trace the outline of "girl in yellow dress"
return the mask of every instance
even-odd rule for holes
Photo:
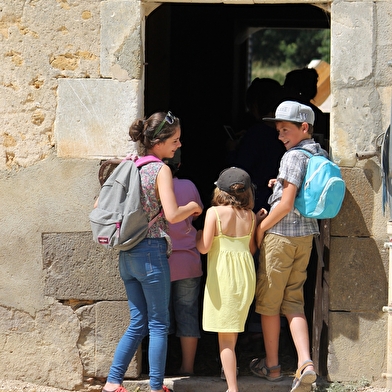
[[[256,278],[253,254],[256,250],[255,232],[256,218],[252,210],[254,205],[254,191],[249,175],[242,169],[232,167],[223,171],[217,180],[212,201],[212,207],[207,210],[204,229],[197,232],[197,249],[203,254],[208,253],[207,262],[207,275],[204,298],[203,313],[203,327],[205,331],[217,332],[221,360],[229,392],[238,392],[235,348],[239,331],[243,332],[250,305],[254,299]],[[258,220],[263,219],[263,214],[258,214]]]

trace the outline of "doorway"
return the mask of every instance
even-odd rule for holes
[[[182,164],[180,176],[194,182],[198,189],[205,207],[209,207],[214,184],[221,170],[227,167],[227,136],[223,125],[231,125],[235,128],[240,127],[241,116],[246,110],[244,98],[249,79],[249,67],[247,33],[251,28],[330,28],[329,15],[316,6],[301,4],[255,5],[202,4],[163,4],[149,15],[146,22],[145,115],[149,115],[157,111],[171,111],[180,118],[182,131]],[[216,376],[220,374],[220,365],[217,339],[215,334],[205,332],[201,330],[202,336],[199,343],[195,364],[195,373],[204,376]],[[237,353],[240,375],[250,375],[248,364],[252,358],[263,355],[262,330],[251,330],[239,335]],[[292,373],[296,368],[296,355],[286,323],[282,319],[280,354],[283,372]],[[313,251],[308,272],[309,276],[305,294],[306,300],[306,311],[311,331],[314,290],[313,279],[318,256]],[[172,374],[179,365],[181,352],[178,340],[170,336],[166,375]],[[143,355],[143,373],[147,373],[145,355]],[[199,220],[199,226],[203,220],[203,215]],[[203,256],[204,266],[207,259]]]

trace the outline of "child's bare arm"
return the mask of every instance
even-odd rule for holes
[[[200,253],[205,254],[209,251],[212,245],[213,239],[215,235],[216,221],[216,215],[211,208],[207,210],[204,226],[204,229],[197,232],[196,241],[196,246]]]
[[[268,211],[266,209],[262,208],[257,212],[256,217],[256,226],[257,226],[267,217],[268,213]]]
[[[253,228],[251,235],[251,237],[249,245],[251,254],[252,254],[253,256],[257,249],[256,234],[257,225],[256,224]],[[263,210],[266,212],[266,210],[262,209]],[[256,222],[257,224],[257,219]]]
[[[261,222],[257,228],[257,235],[256,240],[259,248],[263,239],[265,231],[272,227],[288,214],[292,210],[297,192],[297,188],[294,184],[284,181],[283,188],[282,198],[278,204],[270,213],[265,219],[261,221]]]

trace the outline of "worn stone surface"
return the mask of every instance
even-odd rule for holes
[[[129,324],[129,310],[127,301],[103,301],[92,305],[82,306],[75,311],[81,322],[81,331],[78,346],[83,364],[85,377],[107,377],[113,357],[116,346]],[[140,346],[131,362],[125,376],[128,378],[136,378],[140,376],[142,363],[141,349]]]
[[[386,371],[386,349],[387,329],[386,327],[387,315],[380,312],[329,312],[329,342],[328,369],[329,379],[336,381],[348,381],[364,379],[371,381],[375,379],[380,379],[382,374]]]
[[[365,86],[359,86],[347,89],[341,92],[336,99],[333,113],[331,116],[336,124],[331,130],[334,141],[331,146],[332,154],[334,161],[341,166],[347,166],[352,167],[357,164],[357,158],[356,154],[365,151],[376,149],[375,144],[376,137],[381,133],[385,131],[382,127],[380,97],[378,92],[372,84]],[[339,158],[339,151],[344,152],[344,158]]]
[[[29,313],[1,306],[0,311],[0,373],[3,378],[13,378],[28,381],[34,380],[45,385],[55,386],[71,390],[83,384],[82,365],[76,345],[79,335],[80,327],[78,319],[71,308],[57,303],[53,303],[41,309],[33,316]]]
[[[335,218],[331,220],[331,236],[347,237],[356,236],[362,237],[373,235],[378,240],[387,240],[386,234],[387,216],[383,216],[382,209],[382,199],[381,172],[379,167],[373,160],[368,160],[363,167],[356,167],[351,169],[342,167],[341,170],[343,178],[346,183],[346,192],[341,211]]]
[[[135,80],[123,82],[106,79],[95,80],[91,79],[65,79],[59,80],[58,95],[58,102],[55,126],[57,153],[59,157],[77,157],[90,159],[99,157],[108,158],[119,156],[124,156],[130,151],[133,144],[129,140],[129,127],[134,119],[142,117],[138,103],[141,98],[141,92],[142,86],[140,82]]]
[[[92,209],[99,190],[99,184],[97,175],[99,166],[97,161],[89,160],[62,160],[53,156],[23,170],[6,173],[0,171],[0,197],[3,211],[8,213],[1,213],[0,236],[7,239],[0,247],[0,265],[2,277],[2,283],[0,287],[0,304],[8,308],[12,308],[32,314],[47,306],[49,300],[44,294],[44,276],[42,246],[42,233],[71,232],[81,232],[90,230],[88,214]]]
[[[383,0],[378,2],[375,10],[375,14],[377,22],[375,26],[377,30],[377,38],[375,55],[376,57],[374,64],[375,71],[376,85],[390,87],[392,84],[392,69],[389,63],[392,59],[392,48],[390,40],[392,33],[392,5],[390,1]]]
[[[128,326],[130,321],[129,310],[127,301],[104,301],[96,304],[96,370],[97,376],[106,377],[108,373],[116,346],[118,342]],[[126,373],[126,378],[135,378],[139,376],[141,372],[141,348],[139,347]]]
[[[206,390],[210,392],[218,392],[222,390],[222,380],[217,377],[177,377],[175,378],[165,378],[164,383],[169,388],[179,392],[192,392],[199,389]],[[287,376],[283,381],[276,383],[272,383],[267,380],[251,376],[239,377],[238,383],[240,390],[246,392],[250,392],[260,389],[265,392],[286,392],[291,389],[292,378]],[[324,381],[318,385],[320,390],[335,389],[348,391],[365,392],[389,392],[392,390],[385,387],[385,381],[380,383],[374,383],[370,386],[364,383],[362,378],[353,382],[341,383],[334,383],[331,385]],[[27,392],[68,392],[67,390],[45,386],[17,380],[10,380],[2,379],[0,382],[0,392],[20,391]],[[124,385],[127,390],[131,392],[135,392],[139,391],[146,392],[150,391],[148,379],[146,379],[132,381],[130,380],[125,381]],[[102,385],[88,385],[78,391],[83,392],[101,392]]]
[[[331,239],[331,250],[329,259],[329,310],[334,311],[359,312],[373,311],[377,312],[382,310],[382,307],[387,305],[388,301],[387,271],[388,253],[384,250],[382,254],[379,249],[383,249],[383,243],[376,242],[373,238],[343,237],[335,237]]]
[[[141,3],[133,1],[101,1],[101,73],[103,77],[108,77],[119,80],[137,79],[141,79],[143,67],[143,58],[141,30],[140,20],[142,19],[141,10]]]
[[[12,167],[26,167],[49,156],[55,147],[53,129],[56,113],[56,92],[58,79],[66,77],[95,78],[99,76],[99,32],[100,28],[99,9],[99,2],[94,0],[74,1],[40,1],[18,2],[8,0],[1,2],[0,31],[0,55],[2,59],[2,65],[0,73],[0,110],[1,114],[0,149],[0,170]]]
[[[91,231],[87,232],[57,233],[43,233],[43,266],[46,273],[44,294],[60,300],[68,299],[89,300],[125,300],[126,296],[124,286],[118,271],[118,252],[107,250],[93,241]]]
[[[381,129],[381,108],[378,91],[374,88],[373,69],[373,55],[376,51],[374,36],[377,23],[375,19],[375,6],[373,2],[345,1],[333,2],[331,8],[333,17],[331,23],[331,56],[334,60],[331,64],[331,89],[333,93],[333,110],[331,114],[331,148],[334,160],[341,166],[354,166],[356,162],[356,152],[363,150],[371,144],[373,136]],[[360,48],[353,50],[354,42],[360,42]],[[369,56],[364,56],[363,53],[369,53]]]

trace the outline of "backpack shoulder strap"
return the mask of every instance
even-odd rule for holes
[[[311,158],[314,154],[313,154],[307,150],[300,148],[293,148],[293,150],[297,150],[303,152],[307,157]]]
[[[152,162],[160,162],[164,163],[160,159],[152,155],[148,155],[143,157],[138,158],[135,162],[136,166],[139,168],[142,166]]]

